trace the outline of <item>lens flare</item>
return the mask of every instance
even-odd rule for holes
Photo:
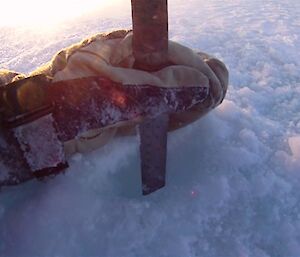
[[[97,10],[102,9],[109,6],[115,5],[122,0],[88,0],[84,1],[80,0],[50,0],[45,1],[39,0],[5,0],[1,1],[1,5],[0,26],[32,26],[45,27],[57,24],[67,20],[73,19],[82,16],[86,15]]]

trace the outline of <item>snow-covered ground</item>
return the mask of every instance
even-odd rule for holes
[[[193,48],[211,53],[224,61],[230,70],[230,85],[227,97],[221,106],[202,119],[185,128],[170,134],[168,154],[168,176],[167,187],[147,197],[141,197],[137,138],[118,139],[103,148],[89,154],[74,156],[70,161],[71,167],[67,173],[45,183],[32,181],[16,188],[5,188],[0,194],[0,256],[152,256],[277,257],[300,257],[300,46],[300,2],[296,0],[269,0],[263,1],[241,0],[169,0],[171,38]],[[23,27],[0,27],[0,67],[29,72],[50,59],[56,51],[96,32],[131,26],[129,0],[117,11],[98,12],[66,22],[47,32]]]

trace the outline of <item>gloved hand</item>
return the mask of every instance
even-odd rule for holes
[[[199,118],[219,104],[225,96],[228,84],[228,72],[224,64],[220,61],[204,53],[197,53],[187,47],[171,41],[169,43],[169,52],[168,57],[170,65],[154,72],[148,72],[134,69],[134,60],[132,45],[132,31],[121,30],[106,34],[99,34],[62,50],[47,64],[28,75],[30,76],[44,74],[52,78],[54,82],[78,78],[93,76],[102,76],[116,82],[126,85],[149,85],[163,87],[193,87],[197,86],[209,88],[209,95],[206,100],[187,112],[171,114],[169,128],[172,130],[186,125]],[[115,134],[124,135],[131,134],[138,121],[134,120],[106,128],[102,128],[87,132],[80,137],[69,142],[65,142],[66,153],[71,154],[77,151],[81,152],[91,150],[103,145],[111,139]],[[24,77],[24,74],[18,74],[14,72],[2,71],[0,74],[0,83],[4,84]]]

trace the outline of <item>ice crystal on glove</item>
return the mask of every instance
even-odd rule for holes
[[[49,114],[30,123],[22,125],[14,129],[14,134],[18,141],[23,152],[24,152],[24,156],[30,168],[33,172],[41,170],[45,168],[55,167],[64,161],[64,153],[63,149],[62,144],[58,138],[55,129],[53,125],[54,121],[52,114]]]

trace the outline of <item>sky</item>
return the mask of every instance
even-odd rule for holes
[[[170,38],[195,50],[207,52],[221,59],[228,67],[230,74],[230,82],[227,95],[222,105],[200,120],[169,135],[167,170],[167,187],[147,197],[141,196],[139,171],[138,140],[134,137],[116,139],[104,147],[88,154],[76,154],[70,160],[70,168],[65,174],[43,183],[35,181],[13,188],[3,188],[0,193],[0,256],[139,256],[276,257],[300,257],[300,101],[300,58],[300,2],[295,0],[280,1],[276,0],[257,1],[243,0],[185,0],[169,0]],[[93,11],[85,15],[74,16],[49,27],[42,25],[43,29],[37,29],[33,26],[0,23],[0,67],[28,73],[49,60],[60,49],[99,32],[131,27],[129,4],[113,5],[104,12],[90,1]]]

